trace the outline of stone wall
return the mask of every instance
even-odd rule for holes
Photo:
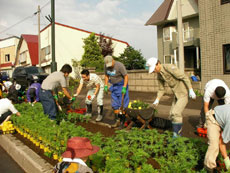
[[[156,78],[156,74],[152,73],[153,74],[149,74],[147,70],[129,70],[128,73],[128,79],[129,89],[130,91],[145,92],[157,92],[159,87],[158,86],[158,82]],[[201,93],[201,86],[200,82],[192,82],[193,87],[194,91],[197,90]],[[170,88],[168,86],[167,89],[166,93],[168,94],[172,94],[172,92]],[[104,73],[97,73],[100,77],[104,80]]]

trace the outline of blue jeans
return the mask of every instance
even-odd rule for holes
[[[118,83],[112,85],[109,89],[111,92],[111,101],[112,107],[114,110],[118,110],[121,106],[122,98],[122,88],[124,84],[124,81],[122,81]],[[124,103],[123,107],[125,108],[128,107],[129,101],[128,85],[127,84],[126,90],[126,94],[124,96]]]
[[[39,95],[40,101],[43,107],[44,113],[45,114],[49,115],[49,118],[52,120],[56,119],[57,110],[57,106],[55,102],[51,91],[49,90],[40,89]]]

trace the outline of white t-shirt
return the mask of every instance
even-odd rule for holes
[[[215,79],[208,81],[209,82],[205,85],[204,92],[204,102],[209,102],[211,98],[216,100],[223,99],[224,99],[225,103],[226,104],[230,104],[230,91],[228,87],[225,83],[225,82],[219,79]],[[226,92],[225,96],[222,98],[218,98],[215,93],[215,89],[220,86],[224,88],[225,88]]]
[[[80,84],[85,84],[88,89],[90,89],[95,88],[97,84],[100,84],[100,88],[103,88],[104,86],[104,84],[102,80],[97,74],[92,73],[88,74],[90,75],[89,81],[84,81],[81,77]]]
[[[4,99],[0,99],[0,118],[2,115],[3,114],[8,111],[10,111],[14,114],[16,114],[18,111],[14,106],[11,101],[7,98],[2,98]]]

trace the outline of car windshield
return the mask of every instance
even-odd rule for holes
[[[44,73],[44,72],[41,68],[35,67],[27,67],[29,68],[25,68],[25,69],[28,74],[33,74]]]

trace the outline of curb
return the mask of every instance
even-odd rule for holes
[[[17,139],[13,135],[9,134],[4,134],[6,135],[0,135],[0,144],[3,149],[15,160],[20,167],[24,169],[25,172],[30,173],[52,173],[53,167],[52,165],[47,162],[38,155],[32,150],[28,147],[23,144],[22,142]]]

